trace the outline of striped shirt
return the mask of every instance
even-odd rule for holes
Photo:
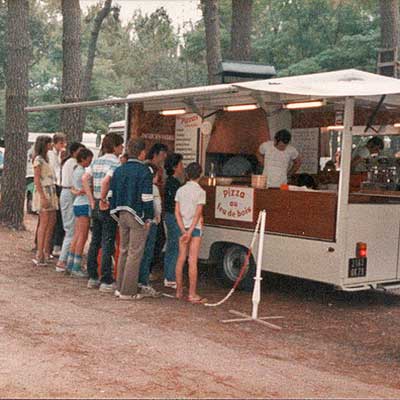
[[[118,157],[114,154],[105,154],[105,155],[95,160],[87,170],[87,172],[93,179],[93,194],[95,199],[100,200],[101,198],[101,183],[103,179],[107,176],[113,177],[112,176],[115,170],[120,164]],[[106,197],[111,197],[111,190]]]

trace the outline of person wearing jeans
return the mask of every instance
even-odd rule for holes
[[[72,142],[69,147],[69,154],[62,164],[61,179],[62,189],[60,199],[60,204],[63,226],[65,232],[65,236],[63,242],[59,259],[56,265],[56,272],[62,272],[66,271],[66,265],[72,239],[74,234],[75,218],[73,211],[73,206],[74,196],[71,191],[73,173],[78,164],[76,158],[80,149],[84,147],[80,142]]]
[[[110,183],[112,194],[110,203],[111,215],[119,222],[120,242],[120,254],[118,263],[117,286],[115,294],[120,300],[139,300],[147,295],[144,293],[138,293],[138,281],[140,265],[144,250],[148,232],[154,216],[153,199],[152,175],[149,167],[143,161],[145,157],[145,143],[141,138],[128,142],[128,161],[116,169]]]
[[[161,214],[162,210],[160,193],[157,184],[159,184],[162,178],[162,173],[163,169],[152,164],[148,164],[150,169],[153,173],[153,194],[154,218],[151,222],[148,233],[142,259],[141,259],[139,275],[139,285],[142,294],[148,297],[158,297],[162,294],[156,291],[150,284],[149,282],[151,266],[154,256],[154,250],[157,240],[157,234],[161,220]]]
[[[177,153],[173,153],[165,160],[165,169],[168,176],[165,185],[164,207],[165,213],[165,222],[167,234],[167,240],[164,261],[164,286],[171,288],[176,289],[175,272],[176,264],[179,252],[179,244],[180,230],[175,217],[175,196],[177,191],[181,185],[180,179],[183,180],[184,172],[183,161],[183,156]]]
[[[87,268],[89,278],[87,288],[92,289],[98,288],[102,292],[114,292],[114,282],[112,256],[114,253],[114,245],[117,225],[113,218],[110,216],[109,203],[112,193],[109,189],[111,179],[115,170],[119,164],[119,157],[123,152],[123,138],[119,135],[111,133],[103,138],[102,146],[102,150],[105,154],[94,161],[81,180],[85,191],[91,190],[90,185],[91,180],[93,184],[93,195],[95,202],[92,212],[92,237],[88,253]],[[98,270],[98,256],[100,248],[102,249],[101,266],[101,278],[99,281]]]

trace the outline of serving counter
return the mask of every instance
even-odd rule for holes
[[[254,230],[259,212],[263,209],[267,211],[266,232],[294,236],[331,241],[335,241],[335,235],[337,204],[337,196],[336,192],[314,191],[291,191],[275,189],[253,189],[248,186],[239,185],[218,187],[202,185],[207,194],[207,205],[204,209],[204,220],[206,225],[219,226],[238,229]],[[252,221],[237,220],[226,217],[221,217],[221,213],[217,213],[218,193],[228,189],[237,190],[244,189],[253,190]]]

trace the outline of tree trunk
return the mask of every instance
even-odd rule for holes
[[[5,144],[5,157],[1,188],[2,192],[0,215],[0,220],[8,226],[17,229],[23,229],[24,206],[26,182],[26,173],[28,130],[27,115],[24,109],[28,103],[28,93],[30,49],[30,40],[28,24],[29,8],[29,0],[8,0],[7,29],[6,95]]]
[[[208,78],[209,84],[214,84],[221,83],[221,79],[218,74],[221,60],[220,33],[218,5],[218,0],[201,0],[203,14],[205,26],[206,42],[207,63],[208,71]]]
[[[81,13],[79,0],[61,0],[63,23],[63,66],[62,89],[62,103],[68,103],[80,101],[81,97],[81,74],[82,70],[81,59]],[[80,109],[69,109],[61,111],[61,122],[60,120],[61,129],[67,136],[69,142],[82,140],[82,131],[80,127]]]
[[[253,0],[232,0],[232,14],[231,37],[231,56],[232,60],[245,61],[249,61],[251,58],[251,41],[252,19],[252,14]]]
[[[88,50],[88,55],[82,83],[82,89],[81,100],[87,100],[90,95],[90,87],[91,83],[94,64],[95,57],[96,55],[97,43],[101,27],[104,20],[111,12],[111,8],[112,0],[106,0],[103,7],[97,14],[94,20]],[[85,127],[86,115],[87,110],[82,108],[80,118],[80,129],[83,133]]]
[[[380,0],[379,3],[381,21],[380,25],[381,31],[381,48],[394,48],[398,47],[399,41],[399,5],[398,0]]]

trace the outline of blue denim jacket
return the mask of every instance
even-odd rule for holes
[[[127,211],[131,213],[140,224],[144,224],[147,220],[152,220],[154,216],[152,182],[152,174],[148,166],[137,159],[132,158],[122,165],[116,168],[111,179],[110,186],[112,193],[110,204],[110,213],[117,220],[119,211]]]

